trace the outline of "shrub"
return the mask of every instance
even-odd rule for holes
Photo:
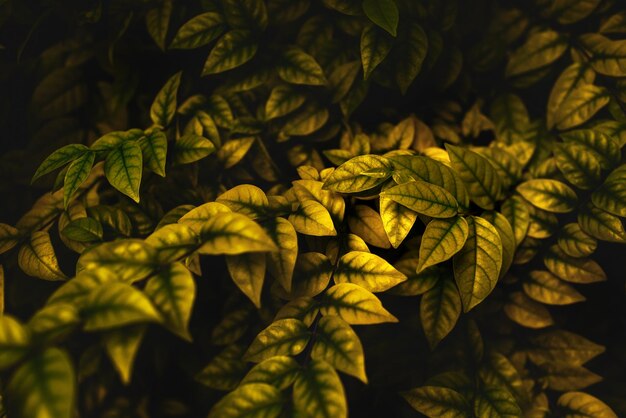
[[[620,258],[626,238],[626,166],[621,150],[626,141],[626,15],[615,0],[535,0],[531,2],[430,0],[245,0],[64,2],[4,0],[2,82],[6,92],[0,129],[26,141],[9,144],[2,158],[5,225],[0,223],[0,276],[7,315],[0,316],[0,361],[3,407],[10,418],[129,417],[329,417],[366,416],[491,417],[626,416],[625,303]]]

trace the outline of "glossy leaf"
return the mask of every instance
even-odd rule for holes
[[[337,232],[329,212],[322,204],[312,200],[308,200],[301,203],[297,211],[289,215],[288,219],[298,233],[309,235],[316,236],[335,236]]]
[[[69,165],[64,178],[64,207],[67,209],[74,194],[85,181],[88,177],[92,169],[95,158],[95,153],[91,151],[85,151],[82,155],[77,158]]]
[[[341,257],[334,274],[334,279],[335,283],[352,283],[358,285],[371,292],[382,292],[406,280],[406,276],[397,270],[384,259],[368,252],[356,251],[351,251]]]
[[[291,357],[285,356],[275,356],[256,364],[246,375],[241,382],[241,386],[252,383],[263,383],[271,385],[280,389],[285,389],[291,386],[299,372],[301,367],[296,360]]]
[[[355,284],[351,283],[340,283],[333,286],[326,291],[320,310],[323,315],[334,315],[339,317],[349,324],[373,324],[389,322],[397,322],[398,320],[385,309],[379,299],[370,292]]]
[[[457,217],[448,219],[434,219],[428,223],[422,237],[420,248],[419,263],[416,269],[418,273],[431,266],[448,260],[462,249],[467,239],[469,232],[468,222],[463,218],[457,215]]]
[[[294,356],[303,351],[309,341],[310,335],[308,328],[302,321],[295,319],[281,319],[276,321],[259,333],[248,349],[245,354],[245,359],[249,361],[260,362],[274,356],[283,355],[289,355]]]
[[[278,249],[274,243],[264,230],[255,222],[245,215],[226,212],[221,212],[216,214],[207,220],[202,227],[201,232],[201,239],[203,244],[199,250],[200,254],[225,254],[232,255],[250,252],[258,252],[277,251]]]
[[[112,186],[135,201],[139,203],[139,190],[142,174],[142,153],[141,148],[138,143],[131,141],[125,141],[118,146],[110,150],[106,158],[104,168],[106,177]]]

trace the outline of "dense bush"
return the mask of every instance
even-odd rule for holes
[[[623,279],[626,203],[626,166],[621,149],[626,142],[626,11],[617,0],[110,0],[104,1],[0,0],[0,18],[3,154],[0,160],[2,202],[0,232],[1,263],[0,376],[3,414],[11,418],[127,417],[289,417],[438,417],[626,417],[626,304]]]

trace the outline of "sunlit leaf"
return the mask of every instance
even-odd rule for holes
[[[558,213],[565,213],[573,210],[577,200],[576,194],[570,187],[563,183],[552,179],[531,179],[517,186],[516,190],[528,201],[535,206],[546,211]]]
[[[620,160],[620,153],[619,146],[615,140],[606,134],[599,131],[588,129],[578,129],[559,134],[565,143],[573,143],[585,146],[587,150],[586,152],[590,153],[599,160],[602,168],[609,168],[617,164]]]
[[[324,188],[342,193],[356,193],[372,189],[381,184],[391,176],[392,166],[386,158],[375,155],[364,155],[353,158],[337,168],[333,172],[324,183]]]
[[[253,252],[233,255],[228,255],[226,259],[228,271],[237,287],[252,301],[258,309],[261,305],[261,293],[265,277],[266,269],[266,254]]]
[[[249,361],[260,362],[274,356],[283,355],[296,355],[303,351],[309,341],[310,335],[308,328],[302,321],[295,319],[281,319],[276,321],[259,333],[248,349],[245,354],[245,359]]]
[[[357,285],[352,283],[341,283],[333,286],[325,292],[323,301],[320,310],[323,315],[334,315],[339,317],[350,324],[373,324],[389,322],[397,322],[398,320],[385,309],[379,299],[374,295],[368,291]]]
[[[232,211],[246,215],[254,219],[261,217],[266,214],[269,204],[266,194],[259,188],[253,185],[247,184],[242,184],[228,190],[217,197],[216,202],[223,204],[229,207]]]
[[[348,219],[348,225],[352,233],[363,239],[367,244],[381,248],[390,248],[391,245],[386,233],[381,216],[377,211],[366,205],[356,205],[354,208],[354,216],[350,216]]]
[[[583,257],[588,256],[595,252],[597,245],[597,240],[583,231],[578,223],[569,223],[562,228],[558,238],[558,245],[566,254],[572,257]]]
[[[141,343],[145,334],[146,327],[140,325],[121,328],[112,330],[106,333],[104,337],[104,344],[107,352],[120,377],[122,383],[126,384],[130,383],[132,374],[134,361]]]
[[[420,214],[437,218],[449,218],[455,216],[458,210],[458,204],[455,198],[447,191],[441,187],[420,180],[416,180],[389,188],[380,194],[381,197],[388,198]]]
[[[241,382],[241,386],[252,383],[263,383],[271,385],[280,389],[285,389],[291,386],[299,372],[301,367],[296,360],[291,357],[285,356],[276,356],[267,359],[255,365],[246,375]]]
[[[566,130],[580,125],[588,120],[610,102],[610,97],[609,92],[603,87],[596,86],[591,84],[584,84],[574,89],[561,104],[557,112],[554,117],[556,127],[560,130]]]
[[[458,217],[447,219],[434,219],[428,223],[422,237],[420,249],[419,263],[416,269],[418,273],[431,266],[448,260],[462,249],[465,243],[469,233],[468,223],[464,218],[457,216]]]
[[[294,227],[297,232],[308,235],[319,236],[335,236],[337,232],[329,212],[322,204],[311,199],[301,203],[297,211],[289,215],[288,219]]]
[[[152,247],[141,240],[135,239],[128,239],[109,242],[90,248],[83,252],[77,263],[77,270],[96,270],[103,267],[117,274],[119,280],[133,282],[148,277],[155,268],[154,261],[156,256],[155,251]]]
[[[380,197],[380,215],[385,233],[386,233],[389,241],[393,248],[398,248],[410,232],[418,216],[417,213],[387,197]]]
[[[314,359],[302,371],[296,378],[293,388],[293,402],[295,411],[298,416],[345,418],[347,417],[347,406],[343,386],[339,377],[332,366],[322,360]]]
[[[248,152],[256,140],[254,137],[246,137],[244,138],[230,139],[217,151],[217,158],[221,161],[222,165],[225,169],[230,168],[239,163]]]
[[[168,147],[167,138],[164,132],[155,129],[147,135],[143,137],[138,141],[141,148],[143,157],[143,161],[150,170],[160,176],[165,178],[165,167]]]
[[[201,230],[203,225],[211,218],[220,213],[228,213],[232,212],[228,207],[220,203],[214,202],[209,202],[188,211],[186,214],[179,218],[178,223],[184,224],[190,227],[195,233],[199,233]]]
[[[612,242],[626,242],[626,233],[622,222],[619,218],[592,205],[589,205],[581,210],[578,215],[578,223],[583,231],[593,237],[600,240]]]
[[[382,292],[406,280],[406,276],[397,270],[384,259],[368,252],[355,251],[351,251],[341,257],[335,272],[334,276],[335,283],[352,283],[358,285],[371,292]]]
[[[47,280],[65,280],[67,277],[60,269],[57,258],[48,233],[41,231],[37,231],[32,234],[29,242],[24,244],[20,249],[18,255],[18,264],[21,270],[31,276]]]
[[[234,213],[224,212],[220,212],[209,218],[204,224],[201,230],[201,239],[203,244],[199,250],[200,254],[227,254],[232,255],[250,252],[258,252],[277,251],[278,249],[274,243],[261,226],[245,215]]]

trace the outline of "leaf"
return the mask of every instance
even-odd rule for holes
[[[561,108],[563,107],[572,110],[576,108],[571,103],[571,98],[576,90],[586,85],[592,84],[595,78],[595,74],[589,66],[579,63],[573,63],[563,71],[555,83],[551,91],[548,101],[546,118],[547,128],[552,129],[558,121],[557,116],[562,113]]]
[[[580,294],[577,290],[549,272],[536,270],[530,272],[528,280],[523,283],[524,292],[531,298],[541,303],[552,305],[566,305],[584,301],[586,300],[584,296]]]
[[[32,232],[29,242],[24,244],[20,249],[18,255],[18,264],[21,270],[28,275],[46,280],[54,281],[68,279],[60,269],[57,258],[48,233],[41,231]]]
[[[128,385],[131,379],[134,361],[141,343],[145,334],[146,327],[140,325],[115,329],[105,334],[104,339],[104,343],[107,353],[118,373],[123,384]]]
[[[516,243],[519,246],[526,236],[530,223],[530,213],[526,202],[519,196],[514,195],[504,201],[501,207],[502,214],[506,217],[512,227]]]
[[[301,203],[297,211],[289,215],[288,219],[298,233],[309,235],[316,236],[335,236],[337,233],[332,219],[327,209],[322,204],[312,200],[307,200]]]
[[[310,333],[307,326],[301,321],[296,319],[281,319],[276,321],[259,333],[246,352],[244,357],[247,361],[260,362],[274,356],[281,355],[289,355],[294,356],[302,352],[306,346],[310,338]]]
[[[603,402],[596,398],[588,394],[581,392],[568,392],[561,395],[556,404],[568,412],[563,416],[566,418],[617,418],[617,416],[611,408]]]
[[[153,123],[158,126],[163,127],[167,127],[171,122],[176,112],[177,104],[177,98],[182,72],[178,72],[170,78],[168,80],[158,93],[153,102],[150,111],[150,116]]]
[[[348,324],[338,317],[330,316],[324,316],[319,320],[316,330],[316,338],[311,353],[311,358],[315,360],[322,360],[326,362],[336,369],[351,375],[357,378],[367,385],[367,379],[365,371],[363,347],[357,335]]]
[[[237,345],[230,345],[213,358],[205,368],[195,376],[195,380],[204,385],[214,389],[228,391],[235,389],[238,385],[248,369],[246,362],[240,359],[243,353],[243,348]]]
[[[164,226],[155,231],[145,239],[145,243],[149,245],[156,250],[156,258],[162,264],[172,263],[194,251],[198,245],[198,238],[195,232],[185,224],[172,223]]]
[[[588,120],[610,102],[610,94],[605,88],[592,85],[593,84],[585,84],[574,89],[563,103],[562,103],[554,117],[556,127],[560,130],[566,130],[582,124]]]
[[[69,144],[55,151],[42,162],[35,173],[30,183],[32,183],[39,178],[57,169],[62,167],[80,157],[89,149],[84,144]]]
[[[143,161],[149,170],[164,178],[168,144],[167,143],[167,138],[164,132],[155,129],[147,135],[139,139],[139,142],[142,152]]]
[[[475,203],[482,208],[488,210],[493,210],[496,201],[500,198],[501,192],[501,182],[496,170],[489,162],[486,158],[470,150],[460,147],[446,144],[446,149],[449,154],[452,167],[456,170],[467,187],[470,196]]]
[[[193,49],[201,47],[208,44],[222,34],[225,29],[223,18],[220,14],[213,12],[206,12],[192,18],[180,27],[170,45],[169,49]]]
[[[381,197],[388,198],[420,214],[437,218],[449,218],[455,216],[458,210],[458,204],[455,198],[451,194],[441,187],[420,180],[416,180],[389,188],[379,194]]]
[[[256,364],[247,374],[241,382],[241,386],[253,383],[265,383],[284,390],[291,386],[300,370],[300,365],[292,357],[284,356],[275,356]]]
[[[221,37],[211,51],[204,65],[202,72],[202,76],[224,72],[240,66],[251,60],[255,55],[258,48],[258,44],[252,40],[252,33],[246,30],[231,30]]]
[[[582,43],[583,47],[592,55],[590,62],[594,70],[601,74],[616,77],[621,77],[626,76],[626,42],[623,40],[611,40],[602,35],[594,33],[580,35],[579,39]]]
[[[292,299],[302,297],[314,297],[326,289],[329,283],[331,274],[333,270],[333,266],[327,256],[323,254],[315,252],[305,252],[298,255],[295,267],[292,288],[288,295],[284,295],[285,298]]]
[[[139,190],[142,174],[142,152],[139,144],[133,141],[125,141],[118,146],[110,150],[106,158],[104,168],[105,174],[110,184],[115,188],[135,201],[139,203]]]
[[[117,275],[118,280],[132,282],[148,277],[153,271],[155,267],[154,263],[156,255],[154,249],[143,241],[136,239],[127,239],[104,243],[90,248],[82,253],[77,264],[77,271],[86,270],[97,270],[104,267]]]
[[[222,166],[226,169],[230,168],[239,163],[248,152],[256,140],[254,137],[247,137],[245,138],[231,139],[224,144],[217,152],[217,157],[222,164]]]
[[[165,50],[165,43],[170,20],[172,12],[173,2],[172,0],[163,0],[159,7],[151,8],[146,14],[146,24],[148,32],[157,45],[161,50]]]
[[[4,314],[0,316],[0,369],[3,370],[13,365],[23,358],[27,354],[30,347],[31,337],[29,330],[25,327],[16,319],[10,316]]]
[[[308,200],[314,200],[322,204],[327,209],[334,221],[342,221],[344,217],[345,207],[345,202],[343,197],[334,192],[322,189],[324,184],[320,181],[306,180],[297,180],[292,182],[293,186],[293,190],[297,198],[301,202],[305,202]]]
[[[279,85],[273,88],[267,101],[265,107],[265,117],[269,120],[284,116],[299,108],[304,104],[306,97],[301,93],[287,85]]]
[[[516,248],[515,236],[512,228],[509,222],[505,216],[498,212],[493,211],[484,213],[480,216],[493,225],[497,231],[502,243],[502,264],[499,276],[501,278],[505,276],[511,266],[514,259]]]
[[[599,160],[602,168],[609,168],[620,162],[620,153],[619,146],[615,140],[608,135],[599,131],[588,129],[578,129],[559,134],[565,143],[574,143],[582,145],[587,148],[587,152],[591,154]]]
[[[465,243],[469,233],[468,223],[464,218],[457,216],[458,217],[447,219],[434,219],[427,224],[421,240],[419,258],[419,263],[417,267],[418,274],[427,268],[434,265],[445,261],[449,259],[461,250]]]
[[[389,162],[386,158],[375,155],[364,155],[353,158],[335,169],[324,183],[324,189],[330,190],[342,193],[356,193],[372,189],[383,183],[386,179],[390,177],[392,168]]]
[[[173,143],[173,159],[174,164],[188,164],[200,160],[213,153],[216,149],[213,143],[209,140],[201,136],[193,134],[189,134],[181,137]]]
[[[581,210],[578,215],[578,223],[583,231],[593,237],[600,240],[612,242],[626,242],[626,232],[621,220],[617,217],[606,212],[592,205]]]
[[[228,270],[234,282],[237,286],[253,303],[259,309],[261,305],[261,293],[265,277],[266,269],[266,256],[262,253],[246,253],[237,255],[228,255],[226,259]]]
[[[487,221],[479,217],[471,216],[466,218],[469,227],[467,239],[462,249],[453,257],[454,275],[459,291],[465,312],[469,311],[487,297],[494,288],[497,282],[502,264],[502,243],[496,228]]]
[[[390,243],[384,228],[383,222],[381,216],[377,211],[366,205],[356,205],[354,208],[354,216],[350,216],[348,219],[348,225],[352,233],[363,239],[367,244],[381,248],[390,248]]]
[[[380,216],[384,230],[393,248],[398,248],[410,232],[418,216],[417,213],[397,203],[390,198],[380,197]]]
[[[268,253],[267,258],[267,267],[271,275],[275,277],[280,285],[288,292],[291,292],[292,279],[298,253],[298,241],[296,231],[291,223],[283,218],[277,217],[266,226],[269,234],[277,245],[279,250],[275,252]]]
[[[508,318],[520,325],[527,328],[536,329],[544,328],[554,324],[554,322],[548,310],[542,305],[528,298],[521,292],[514,292],[509,295],[509,301],[504,307],[504,311]]]
[[[554,153],[557,166],[565,178],[572,184],[578,188],[587,190],[593,187],[600,181],[601,169],[600,161],[591,153],[587,152],[587,148],[581,145],[573,143],[566,143],[564,144],[555,144]]]
[[[202,227],[201,232],[201,238],[203,245],[198,251],[202,254],[214,255],[223,254],[233,255],[250,252],[258,252],[277,251],[278,249],[274,243],[264,230],[255,222],[245,215],[235,213],[221,212],[216,214],[206,221]]]
[[[296,378],[293,388],[293,403],[296,416],[304,416],[330,418],[347,418],[347,408],[345,395],[342,383],[332,366],[324,361],[317,359],[313,359],[308,365]]]
[[[363,0],[363,10],[368,18],[374,23],[388,32],[395,37],[397,33],[397,29],[399,18],[399,13],[398,8],[394,0]]]
[[[537,364],[562,361],[572,365],[581,365],[587,362],[601,354],[605,351],[604,347],[574,333],[562,330],[551,330],[534,335],[530,338],[531,348],[527,352],[531,361]]]
[[[480,391],[474,401],[474,413],[479,417],[517,418],[522,416],[522,411],[509,391],[498,387],[486,387]]]
[[[576,193],[567,185],[557,180],[549,179],[531,179],[517,186],[516,190],[529,202],[540,209],[556,213],[566,213],[573,210],[577,201]]]
[[[261,0],[224,0],[223,3],[224,10],[228,24],[232,27],[237,28],[252,28],[260,30],[264,30],[268,23],[268,15],[265,1]]]
[[[562,228],[558,238],[558,244],[563,252],[572,257],[576,257],[578,258],[588,256],[595,252],[597,245],[597,240],[583,231],[578,223],[569,223]]]
[[[200,233],[203,225],[211,218],[219,213],[230,213],[231,211],[228,207],[220,203],[214,202],[208,202],[198,207],[194,208],[189,211],[178,220],[178,223],[180,223],[190,227],[194,233]]]
[[[558,362],[544,363],[540,365],[545,375],[543,380],[547,383],[547,387],[556,391],[569,391],[582,389],[602,381],[602,377],[581,366],[572,366],[568,364],[557,361]]]
[[[458,392],[454,390],[442,387],[430,386],[425,386],[412,389],[401,394],[404,398],[414,409],[430,418],[440,417],[443,418],[463,418],[469,416],[469,406],[466,399]]]
[[[593,260],[586,258],[574,258],[566,255],[556,244],[549,248],[544,257],[544,263],[548,270],[563,280],[574,283],[593,283],[607,280],[606,274],[603,270],[600,265]]]
[[[480,370],[479,375],[482,382],[486,385],[495,386],[507,390],[515,397],[519,404],[524,404],[528,402],[529,394],[520,375],[515,367],[507,357],[497,352],[492,352],[488,355],[487,360]]]
[[[0,223],[0,255],[10,250],[19,243],[20,233],[18,229],[6,224]]]
[[[117,207],[102,205],[98,205],[87,208],[88,216],[99,222],[105,228],[109,228],[117,235],[129,236],[131,234],[132,226],[130,220],[124,211]]]
[[[367,80],[375,69],[383,62],[389,53],[393,45],[393,39],[387,34],[374,25],[368,25],[362,30],[360,41],[360,49],[364,80]]]
[[[192,340],[188,330],[188,324],[194,303],[196,291],[195,283],[191,273],[181,262],[175,262],[160,270],[158,274],[149,279],[144,289],[145,295],[149,297],[153,304],[161,314],[163,320],[163,324],[174,333],[187,340]]]
[[[547,66],[555,61],[566,51],[568,44],[566,37],[553,30],[547,29],[548,30],[538,31],[528,36],[525,43],[512,53],[507,64],[505,72],[507,77],[517,76]]]
[[[239,387],[231,392],[214,405],[209,413],[208,418],[240,418],[249,417],[278,418],[281,413],[283,405],[283,401],[280,390],[270,385],[262,383],[250,383]]]
[[[266,215],[269,206],[269,202],[265,193],[261,189],[256,186],[248,184],[243,184],[234,187],[223,193],[217,197],[216,201],[227,206],[234,212],[240,213],[255,219]]]
[[[384,259],[368,252],[356,251],[351,251],[341,257],[338,264],[333,277],[336,284],[343,283],[352,283],[358,285],[371,292],[382,292],[406,280],[406,276],[397,270]]]
[[[613,179],[608,178],[607,181],[594,191],[591,197],[592,203],[599,208],[611,214],[622,217],[626,217],[626,185],[625,187],[626,176],[623,176]]]
[[[324,315],[334,315],[339,317],[350,324],[358,325],[373,324],[389,322],[397,322],[398,320],[385,309],[378,298],[368,291],[357,285],[352,283],[341,283],[333,286],[325,292],[323,301],[320,307],[320,312]]]
[[[323,85],[327,83],[326,78],[322,69],[315,59],[315,58],[305,52],[301,49],[296,47],[290,47],[282,53],[281,60],[277,67],[278,76],[288,83],[294,84],[313,85]]]
[[[7,412],[10,416],[27,417],[71,418],[74,412],[76,393],[76,377],[68,354],[60,349],[52,347],[35,354],[20,366],[12,375],[6,388]]]
[[[452,280],[444,279],[438,281],[435,285],[423,295],[420,305],[420,317],[423,329],[431,350],[434,350],[441,340],[450,333],[459,319],[462,308],[461,300],[456,286]]]
[[[427,55],[429,44],[426,34],[422,27],[416,23],[411,23],[408,30],[405,35],[399,39],[399,43],[394,48],[394,54],[400,58],[396,60],[395,78],[398,86],[402,94],[406,94],[408,89],[422,69],[422,65]],[[373,4],[375,0],[368,0]]]

